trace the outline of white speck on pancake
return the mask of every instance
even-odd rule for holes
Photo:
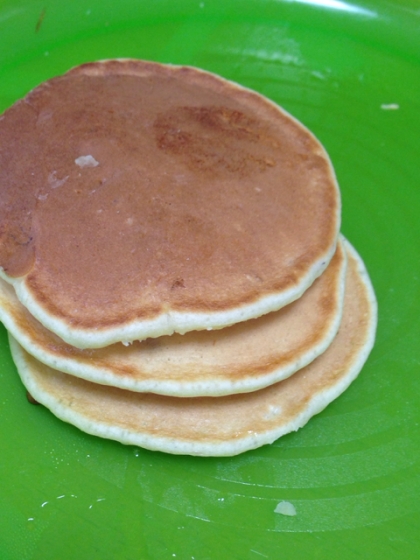
[[[81,156],[76,159],[75,160],[76,165],[77,165],[82,168],[87,167],[95,167],[99,165],[99,162],[91,155],[87,155],[85,156]]]

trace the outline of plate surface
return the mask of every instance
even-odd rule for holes
[[[29,405],[11,359],[5,330],[0,324],[0,557],[5,560],[127,559],[256,560],[263,558],[415,559],[419,557],[420,491],[420,386],[418,341],[420,337],[420,190],[419,155],[420,111],[420,1],[404,0],[394,4],[376,0],[204,0],[140,0],[60,2],[56,0],[0,1],[0,111],[42,81],[84,61],[117,57],[131,57],[199,66],[257,90],[276,101],[307,125],[325,145],[335,166],[343,197],[343,231],[365,260],[379,299],[379,324],[376,346],[361,374],[348,391],[301,430],[263,448],[234,458],[210,459],[171,456],[130,447],[88,436],[54,418],[46,409]],[[289,518],[273,511],[281,500],[293,502],[298,514]]]

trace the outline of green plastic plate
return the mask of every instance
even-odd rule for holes
[[[91,437],[56,419],[47,409],[29,405],[10,356],[5,329],[0,325],[0,560],[106,559],[129,560],[394,559],[420,559],[420,350],[420,25],[420,1],[338,0],[87,0],[68,2],[51,0],[0,0],[0,111],[42,81],[85,61],[116,57],[133,57],[202,67],[257,90],[284,106],[318,136],[331,155],[343,194],[343,232],[362,254],[376,290],[380,311],[376,346],[360,375],[351,388],[301,430],[260,449],[232,458],[210,459],[170,456]],[[293,502],[298,515],[289,518],[274,511],[281,500]]]

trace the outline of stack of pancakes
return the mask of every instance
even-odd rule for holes
[[[304,424],[342,392],[359,373],[373,345],[376,326],[376,300],[366,271],[358,254],[340,234],[340,196],[332,166],[323,148],[308,130],[278,106],[254,92],[201,70],[133,60],[113,60],[83,65],[36,88],[0,116],[0,319],[8,329],[12,354],[22,381],[32,396],[60,418],[90,433],[155,450],[192,455],[232,455],[269,443]]]

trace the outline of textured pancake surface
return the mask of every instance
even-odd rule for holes
[[[340,224],[340,197],[333,170],[325,150],[305,127],[263,96],[201,70],[133,60],[111,60],[83,65],[40,85],[4,113],[0,120],[0,264],[2,277],[13,284],[20,301],[48,328],[74,346],[89,348],[198,329],[219,328],[273,311],[298,298],[324,270],[333,255]]]
[[[196,331],[181,335],[166,336],[134,343],[128,346],[117,343],[106,348],[83,350],[74,348],[43,327],[19,302],[11,285],[0,279],[0,318],[19,344],[33,356],[50,367],[92,381],[132,390],[179,396],[211,396],[252,391],[286,378],[312,361],[327,348],[335,336],[341,320],[346,270],[346,253],[340,240],[336,253],[325,271],[304,294],[301,298],[278,311],[221,330],[209,331]]]
[[[12,353],[23,383],[35,399],[49,408],[55,415],[89,433],[131,444],[171,453],[214,456],[234,455],[266,444],[291,431],[299,429],[313,416],[344,391],[361,370],[374,343],[377,319],[376,299],[365,268],[360,258],[351,246],[346,244],[349,258],[343,318],[338,334],[328,349],[312,363],[285,380],[264,389],[246,394],[217,397],[178,398],[159,395],[137,393],[89,382],[54,370],[42,364],[28,354],[10,337]]]

